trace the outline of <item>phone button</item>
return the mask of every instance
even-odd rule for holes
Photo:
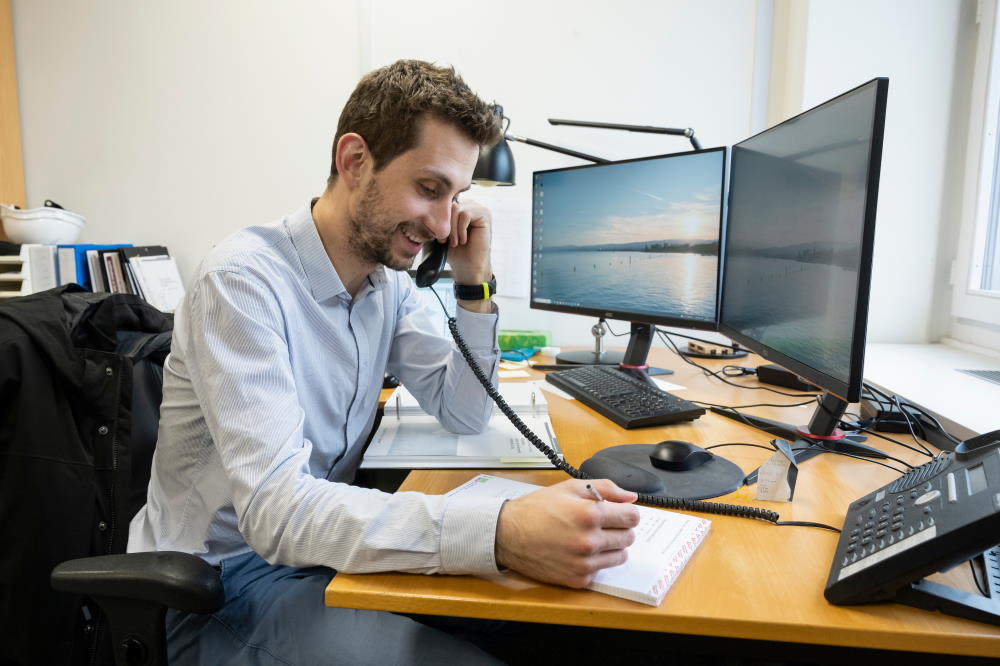
[[[957,503],[957,488],[954,473],[947,473],[946,480],[948,499],[949,503]]]
[[[941,491],[934,489],[927,492],[922,495],[914,500],[914,503],[917,507],[928,503],[936,499],[941,496]]]

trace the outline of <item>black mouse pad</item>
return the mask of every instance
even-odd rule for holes
[[[595,456],[604,456],[639,467],[656,475],[663,483],[665,490],[657,495],[686,499],[704,499],[716,497],[735,491],[742,485],[745,474],[736,464],[718,456],[694,469],[685,471],[670,471],[654,467],[651,463],[649,457],[655,446],[650,444],[631,444],[610,447],[599,451]]]

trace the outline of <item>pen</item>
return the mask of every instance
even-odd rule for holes
[[[396,416],[397,420],[400,420],[400,406],[401,400],[399,395],[397,393],[395,401],[395,408]]]
[[[597,501],[605,501],[599,492],[590,483],[586,484],[586,488]]]

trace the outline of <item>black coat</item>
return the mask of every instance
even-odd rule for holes
[[[98,610],[76,596],[51,590],[48,577],[55,564],[75,557],[125,552],[129,519],[143,505],[155,438],[162,379],[162,362],[169,348],[171,319],[135,296],[93,294],[71,285],[0,303],[0,629],[0,664],[49,664],[88,663],[101,640]]]

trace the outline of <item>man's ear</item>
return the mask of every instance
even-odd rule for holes
[[[338,141],[336,151],[336,164],[339,179],[343,180],[345,185],[352,189],[358,186],[365,171],[372,167],[372,157],[366,142],[363,137],[355,133],[346,133]]]

